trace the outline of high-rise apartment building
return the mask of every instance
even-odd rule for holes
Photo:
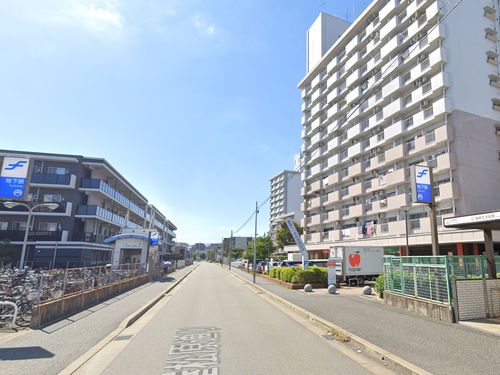
[[[270,232],[274,238],[275,231],[279,228],[279,224],[285,217],[288,218],[290,217],[298,223],[302,216],[300,204],[301,200],[301,188],[302,184],[300,174],[289,170],[285,170],[270,179]]]
[[[330,246],[372,245],[390,247],[405,256],[405,210],[408,205],[410,254],[415,255],[431,255],[430,221],[427,206],[411,202],[410,167],[417,164],[432,167],[437,208],[440,254],[477,254],[482,252],[484,237],[482,231],[445,229],[441,224],[443,218],[500,209],[500,79],[498,43],[499,0],[483,0],[466,1],[414,0],[375,0],[339,38],[328,39],[324,34],[330,27],[320,26],[325,23],[345,27],[345,21],[322,14],[308,32],[308,46],[330,41],[330,47],[317,61],[309,56],[307,74],[298,86],[302,91],[302,150],[304,163],[302,197],[303,225],[305,229],[303,239],[312,258],[321,257]]]

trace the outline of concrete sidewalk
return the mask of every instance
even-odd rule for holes
[[[302,308],[304,312],[309,312],[374,345],[416,366],[433,374],[446,374],[467,375],[481,373],[497,373],[500,366],[500,359],[496,354],[500,348],[500,343],[497,335],[460,324],[447,323],[403,311],[380,302],[373,296],[367,297],[362,295],[362,288],[341,288],[334,296],[327,293],[306,293],[300,290],[290,290],[260,277],[256,277],[256,284],[262,288],[291,303]],[[232,267],[231,271],[252,283],[253,275]]]
[[[12,374],[16,373],[31,374],[57,374],[88,351],[121,325],[126,324],[128,320],[133,319],[157,301],[166,292],[190,272],[195,269],[197,265],[192,265],[168,274],[167,280],[161,279],[145,284],[55,323],[42,328],[18,333],[3,332],[0,341],[0,374]]]

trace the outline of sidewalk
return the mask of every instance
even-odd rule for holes
[[[433,374],[460,374],[467,375],[481,373],[497,373],[500,366],[500,359],[496,354],[500,348],[500,343],[497,335],[461,324],[446,323],[400,310],[377,300],[376,296],[364,296],[361,288],[340,288],[334,296],[317,290],[313,293],[287,289],[263,278],[256,277],[256,284],[262,288],[295,305],[341,328],[351,334],[359,337]],[[231,271],[252,283],[253,275],[232,267]]]
[[[0,338],[0,374],[12,374],[16,373],[31,374],[55,374],[60,372],[112,332],[126,319],[132,318],[163,294],[177,282],[194,269],[197,265],[192,265],[168,274],[167,280],[161,279],[145,284],[48,326],[38,329],[18,333],[2,332]]]

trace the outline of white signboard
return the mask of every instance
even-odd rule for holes
[[[329,260],[328,263],[328,286],[337,284],[336,278],[337,270],[336,271],[337,265],[337,261],[335,260]]]
[[[493,212],[475,215],[471,215],[463,217],[445,219],[444,221],[446,226],[458,224],[468,224],[486,222],[497,220],[500,220],[500,211],[496,211],[498,212]]]

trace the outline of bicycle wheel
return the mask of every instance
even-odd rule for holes
[[[18,306],[18,316],[17,314],[16,324],[21,327],[27,327],[30,325],[32,312],[32,307],[31,303],[23,303],[19,305]]]

